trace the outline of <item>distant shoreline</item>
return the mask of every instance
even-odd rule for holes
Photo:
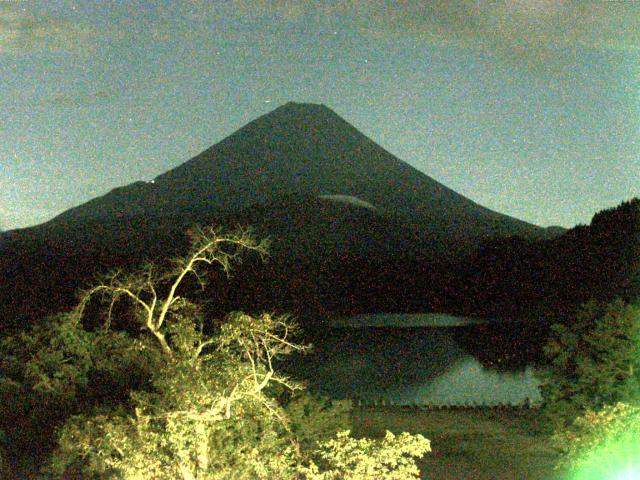
[[[405,328],[420,327],[458,327],[474,325],[500,323],[500,320],[474,317],[467,317],[436,313],[413,314],[379,313],[377,314],[366,314],[337,318],[331,322],[331,327],[337,328],[390,327]]]

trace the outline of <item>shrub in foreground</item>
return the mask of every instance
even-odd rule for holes
[[[347,406],[339,403],[332,405],[304,394],[302,385],[274,369],[273,365],[285,355],[308,348],[295,342],[297,327],[287,316],[232,314],[215,326],[203,316],[198,305],[185,298],[184,278],[191,277],[203,285],[205,278],[199,266],[216,264],[227,271],[244,249],[266,254],[265,245],[254,241],[246,231],[224,238],[212,230],[195,230],[191,250],[164,269],[151,264],[131,274],[114,273],[81,294],[78,307],[51,324],[30,343],[27,333],[18,351],[26,352],[24,362],[7,362],[15,367],[11,382],[18,378],[25,383],[15,391],[38,392],[46,409],[46,398],[59,398],[72,408],[61,420],[56,447],[42,474],[51,478],[96,478],[176,480],[271,479],[292,480],[377,479],[393,480],[419,478],[415,460],[429,450],[429,441],[418,435],[403,434],[397,437],[388,433],[384,440],[354,439],[346,432]],[[103,322],[84,318],[95,304],[107,306]],[[117,395],[110,395],[111,386],[96,396],[94,390],[102,381],[121,390]],[[116,334],[111,326],[115,323],[127,325]]]
[[[588,409],[598,410],[606,405],[632,401],[640,395],[640,306],[617,300],[607,305],[602,305],[592,302],[584,304],[574,321],[568,324],[557,324],[552,327],[552,333],[545,348],[549,367],[543,373],[542,393],[544,401],[543,410],[552,427],[563,428]]]

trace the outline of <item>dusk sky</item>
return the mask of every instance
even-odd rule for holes
[[[0,2],[0,230],[37,224],[71,207],[138,180],[148,180],[188,160],[253,119],[288,101],[323,103],[387,150],[445,185],[484,206],[542,226],[588,223],[595,212],[640,195],[640,1],[485,0],[431,1],[332,0],[327,2],[246,0],[229,1],[75,2],[57,0]]]

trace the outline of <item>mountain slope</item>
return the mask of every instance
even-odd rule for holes
[[[256,306],[271,308],[290,305],[295,296],[319,305],[331,290],[331,305],[345,304],[351,312],[369,308],[415,309],[427,303],[422,285],[427,281],[425,272],[439,270],[445,275],[451,258],[474,249],[488,239],[512,234],[531,239],[548,237],[548,231],[479,206],[394,157],[325,106],[289,103],[255,120],[201,154],[150,182],[135,182],[65,212],[43,225],[0,234],[0,305],[0,314],[16,323],[29,322],[71,304],[73,292],[96,273],[115,267],[132,268],[144,261],[178,254],[185,245],[184,231],[194,223],[223,225],[254,224],[259,234],[274,235],[274,276],[265,282],[278,290],[277,282],[284,282],[282,296],[267,298]]]
[[[196,219],[204,212],[230,212],[275,199],[283,194],[334,195],[353,196],[374,205],[412,225],[452,238],[466,239],[517,234],[528,237],[547,237],[544,229],[489,210],[456,193],[398,159],[369,139],[327,107],[321,105],[288,103],[255,120],[220,142],[176,168],[156,178],[153,183],[138,182],[116,190],[60,215],[53,222],[73,223],[83,219],[127,215],[174,215]]]

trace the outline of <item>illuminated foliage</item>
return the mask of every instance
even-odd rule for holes
[[[313,454],[318,463],[311,461],[310,466],[301,468],[304,478],[311,480],[408,480],[420,478],[420,472],[415,463],[415,458],[420,458],[426,453],[430,451],[430,442],[420,435],[412,435],[404,433],[397,437],[387,430],[385,438],[381,441],[370,440],[366,438],[358,439],[351,438],[349,430],[338,433],[336,437],[320,444],[318,450]]]
[[[287,341],[292,327],[282,318],[265,315],[255,318],[239,313],[230,316],[217,336],[206,338],[185,321],[174,327],[172,336],[167,335],[169,347],[175,348],[174,339],[178,338],[180,347],[175,349],[171,358],[166,358],[161,368],[152,373],[152,390],[132,392],[130,406],[92,416],[83,415],[72,418],[61,431],[59,447],[54,456],[54,471],[61,474],[70,469],[78,469],[83,475],[112,474],[124,479],[147,478],[233,478],[232,473],[240,478],[257,478],[260,471],[266,476],[279,475],[291,467],[296,444],[293,437],[289,436],[286,412],[273,396],[282,388],[293,390],[301,388],[295,383],[274,371],[270,362],[289,351],[300,347]],[[207,348],[200,348],[207,341]]]
[[[566,470],[571,480],[630,480],[640,478],[640,407],[621,403],[615,405],[607,406],[597,412],[590,410],[576,419],[570,428],[554,436],[555,443],[564,454],[557,468]]]
[[[584,306],[575,323],[568,326],[560,325],[554,327],[554,333],[545,351],[553,363],[543,390],[546,414],[560,427],[553,439],[563,455],[558,467],[566,471],[570,480],[628,480],[640,478],[640,376],[640,310],[637,305],[630,305],[618,300],[604,307],[592,302]]]
[[[415,459],[429,450],[429,442],[421,436],[388,434],[384,440],[353,439],[344,431],[348,423],[348,404],[332,403],[302,394],[302,385],[279,372],[274,365],[285,355],[308,348],[295,342],[299,330],[289,317],[266,314],[255,316],[235,311],[216,324],[206,321],[198,305],[185,297],[187,276],[203,286],[206,279],[198,267],[216,264],[227,272],[244,249],[266,254],[266,244],[255,242],[245,230],[224,238],[212,230],[195,230],[191,251],[164,269],[151,264],[134,273],[113,272],[95,286],[81,293],[78,308],[3,344],[2,361],[16,371],[2,378],[5,393],[12,390],[14,402],[24,393],[36,396],[45,413],[63,405],[66,413],[57,432],[57,445],[43,472],[49,478],[187,479],[292,479],[300,480],[417,478]],[[105,315],[89,319],[87,314],[103,304]],[[114,330],[115,324],[128,326],[125,330]]]

